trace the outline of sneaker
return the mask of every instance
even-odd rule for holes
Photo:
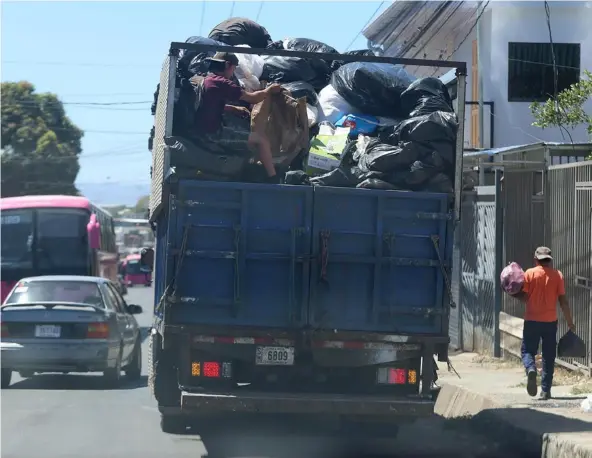
[[[530,370],[527,375],[527,393],[532,397],[536,396],[538,390],[537,383],[537,372],[534,370]]]
[[[542,401],[550,400],[552,397],[550,391],[546,392],[547,391],[541,391],[538,399]]]

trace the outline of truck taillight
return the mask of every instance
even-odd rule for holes
[[[191,363],[191,375],[195,377],[219,378],[223,378],[228,379],[232,377],[232,362],[225,362],[221,363],[217,362],[199,362],[195,361]]]
[[[8,331],[8,327],[6,324],[2,323],[1,324],[1,338],[8,337],[9,333]]]
[[[86,337],[89,339],[105,339],[109,337],[109,328],[108,324],[101,322],[97,323],[90,323],[87,328],[87,333]]]
[[[204,362],[203,365],[203,376],[206,377],[215,378],[219,378],[221,375],[221,367],[220,363],[216,362]]]
[[[383,368],[385,367],[377,369],[377,384],[398,385],[402,385],[407,384],[408,376],[408,372],[406,369],[396,368]]]

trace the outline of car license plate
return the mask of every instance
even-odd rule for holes
[[[46,338],[59,338],[61,335],[61,326],[53,325],[37,325],[35,329],[35,337]]]
[[[261,346],[256,348],[256,365],[294,365],[294,347],[263,347]]]

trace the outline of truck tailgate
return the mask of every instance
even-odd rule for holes
[[[312,264],[309,312],[310,324],[316,329],[326,329],[413,334],[439,334],[447,332],[447,320],[450,298],[442,267],[449,271],[452,251],[452,196],[442,194],[318,187],[314,191],[313,252],[321,261]]]
[[[177,278],[176,298],[171,310],[171,324],[213,324],[285,328],[298,327],[306,323],[309,291],[313,188],[303,186],[275,186],[239,183],[210,182],[191,180],[180,180],[177,195],[169,206],[169,267],[167,271],[167,282],[173,269],[171,249],[181,250],[185,238],[184,254]]]

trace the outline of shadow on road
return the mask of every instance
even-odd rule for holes
[[[115,388],[108,387],[100,374],[40,374],[14,383],[7,389],[14,390],[86,390],[93,391],[98,390],[102,391],[107,390],[111,391],[124,390],[130,390],[147,387],[148,376],[142,376],[139,380],[133,381],[127,380],[123,375],[120,386]]]
[[[140,331],[141,341],[143,342],[149,337],[151,329],[153,328],[149,327],[140,327]]]
[[[376,437],[369,425],[352,422],[342,426],[330,418],[312,418],[283,415],[264,416],[260,415],[227,415],[222,418],[203,419],[187,430],[185,435],[177,436],[179,440],[200,441],[207,451],[207,458],[265,457],[270,458],[410,458],[414,457],[495,458],[524,458],[497,444],[489,444],[487,439],[471,433],[469,424],[462,425],[461,432],[446,427],[447,420],[437,417],[419,421],[417,426],[402,426],[397,439],[382,432],[381,437]]]

